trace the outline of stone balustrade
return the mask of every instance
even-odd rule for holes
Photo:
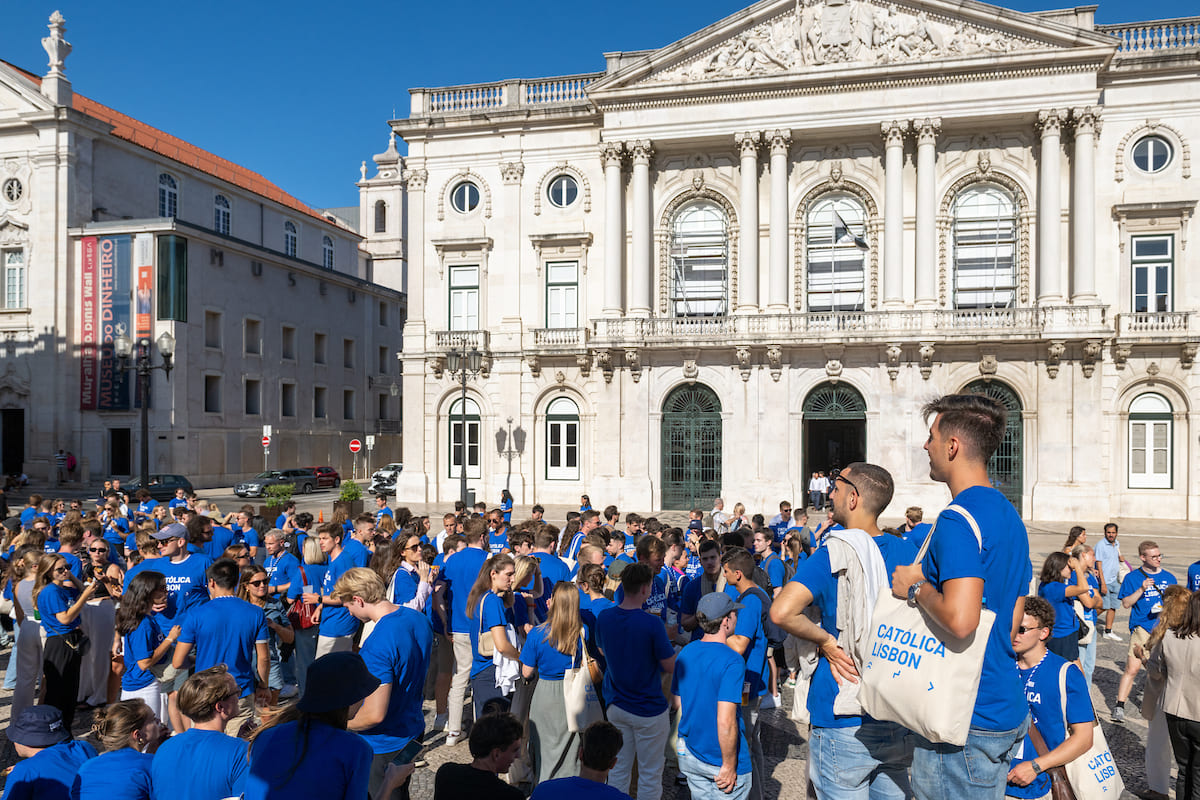
[[[473,349],[485,352],[489,349],[489,335],[487,330],[472,330],[468,331],[438,331],[434,333],[434,349],[440,351],[455,349],[466,351]]]
[[[432,116],[496,110],[510,110],[519,108],[577,104],[587,101],[586,87],[601,77],[605,73],[590,73],[533,80],[516,80],[433,88],[410,89],[412,116]]]
[[[1123,337],[1150,337],[1187,335],[1200,336],[1200,316],[1190,311],[1166,312],[1124,313],[1117,315],[1117,335]]]
[[[1200,17],[1188,17],[1127,24],[1096,25],[1097,32],[1111,35],[1120,41],[1118,55],[1137,55],[1195,48],[1200,49]]]

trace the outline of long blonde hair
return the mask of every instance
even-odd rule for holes
[[[577,653],[583,628],[579,608],[579,590],[574,584],[567,581],[560,581],[554,586],[547,621],[540,626],[544,630],[547,643],[552,647],[565,655],[573,656]]]
[[[526,584],[531,576],[537,576],[538,578],[531,589],[527,594],[534,599],[541,598],[545,586],[541,580],[540,561],[532,556],[524,555],[515,557],[515,570],[513,585],[515,591]]]

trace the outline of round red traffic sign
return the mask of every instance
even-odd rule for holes
[[[270,443],[270,437],[264,435],[261,439],[261,443],[264,448],[269,447]]]
[[[361,441],[357,439],[352,439],[349,444],[349,448],[350,452],[355,453],[360,451],[362,446]]]

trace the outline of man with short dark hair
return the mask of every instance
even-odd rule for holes
[[[565,798],[577,798],[581,800],[630,800],[630,796],[607,784],[608,774],[613,767],[623,743],[623,737],[619,730],[609,722],[601,720],[591,723],[580,735],[580,742],[577,753],[580,764],[579,775],[555,779],[538,784],[529,800],[561,800]]]
[[[1157,627],[1162,609],[1162,593],[1168,586],[1177,585],[1178,581],[1173,575],[1162,568],[1162,554],[1157,542],[1147,540],[1139,543],[1138,552],[1143,566],[1129,573],[1122,582],[1118,595],[1124,608],[1130,609],[1130,640],[1125,668],[1119,682],[1116,703],[1111,714],[1113,722],[1124,722],[1124,706],[1132,689],[1133,682],[1149,654],[1143,651],[1152,631]]]
[[[559,581],[571,581],[571,570],[564,561],[555,554],[559,531],[555,526],[542,524],[534,535],[532,555],[539,562],[543,585],[543,592],[534,602],[539,621],[546,620],[548,601],[553,592],[554,587]]]
[[[539,504],[535,504],[531,510],[531,519],[538,521],[542,521],[545,512],[544,507]]]
[[[1103,526],[1103,539],[1094,547],[1100,573],[1100,581],[1104,589],[1102,605],[1105,610],[1105,624],[1104,637],[1114,641],[1121,641],[1121,638],[1113,629],[1117,609],[1121,607],[1121,602],[1118,596],[1121,586],[1120,570],[1123,565],[1129,570],[1129,565],[1122,556],[1118,539],[1118,524],[1110,522]]]
[[[728,584],[738,592],[736,602],[740,611],[733,631],[729,634],[726,644],[744,658],[744,680],[741,712],[744,733],[749,746],[753,777],[748,796],[754,800],[763,798],[764,760],[761,740],[760,711],[765,699],[771,696],[767,638],[764,621],[771,607],[771,601],[753,579],[755,563],[750,553],[743,548],[732,548],[722,558],[723,573]]]
[[[333,594],[333,590],[340,577],[352,568],[359,566],[343,547],[343,529],[338,523],[328,522],[320,526],[317,536],[319,545],[328,565],[319,590],[301,594],[305,604],[318,604],[319,624],[316,653],[316,659],[331,652],[350,651],[353,646],[353,639],[359,629],[359,625]]]
[[[577,559],[579,550],[589,533],[600,527],[600,513],[590,509],[580,513],[580,528],[573,537],[565,554],[567,558]],[[615,512],[615,506],[610,506],[611,509]]]
[[[469,764],[447,762],[438,768],[435,778],[433,800],[524,800],[524,794],[516,787],[503,782],[497,775],[507,773],[520,751],[523,729],[522,723],[510,712],[482,716],[473,726],[468,739],[469,748],[473,761]]]

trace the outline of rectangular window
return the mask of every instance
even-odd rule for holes
[[[9,309],[22,309],[26,307],[25,290],[25,255],[23,250],[9,250],[3,252],[4,278],[4,308]]]
[[[280,413],[281,417],[296,417],[296,384],[292,383],[281,383],[281,404]]]
[[[389,373],[389,364],[388,349],[385,345],[378,348],[378,374],[385,375]]]
[[[247,355],[262,355],[262,323],[258,320],[246,318],[244,322],[244,353]]]
[[[314,351],[313,360],[315,364],[326,364],[326,346],[327,338],[325,333],[314,333]]]
[[[449,270],[450,292],[450,330],[460,331],[475,330],[479,329],[479,266],[452,266]]]
[[[220,413],[222,408],[221,397],[221,376],[217,375],[204,375],[204,411],[207,413]]]
[[[546,328],[578,328],[578,268],[576,262],[546,263],[547,287],[546,314]]]
[[[351,420],[355,419],[355,394],[354,390],[346,389],[343,393],[343,420]]]
[[[1173,256],[1173,235],[1136,237],[1132,238],[1132,278],[1133,286],[1132,309],[1135,313],[1169,312],[1173,310],[1172,288]]]
[[[157,316],[159,320],[187,321],[187,242],[185,238],[173,235],[163,235],[158,238],[158,307]]]
[[[465,421],[453,415],[450,422],[450,477],[456,478],[461,475],[464,446],[464,428],[465,426],[466,472],[468,478],[477,478],[481,477],[480,464],[480,422],[478,418],[468,415]]]
[[[578,442],[579,424],[577,419],[558,420],[550,419],[547,423],[547,478],[553,480],[578,480],[579,476],[578,460],[579,452]]]
[[[343,363],[345,368],[350,369],[354,368],[355,364],[355,340],[351,339],[343,339]]]
[[[326,402],[326,387],[314,387],[313,394],[313,419],[324,419],[327,417]]]
[[[295,339],[296,329],[292,326],[285,325],[281,327],[281,357],[286,360],[295,360],[296,356],[295,351]]]
[[[380,420],[389,420],[389,412],[388,393],[380,393],[377,398],[377,405],[378,413],[377,418]]]
[[[214,311],[205,311],[204,326],[205,347],[212,349],[221,349],[222,345],[222,313]]]
[[[388,306],[386,302],[381,301],[379,304],[379,325],[386,327],[388,323]]]
[[[261,381],[256,379],[246,379],[245,384],[245,402],[244,406],[246,415],[261,415],[261,402],[262,398]]]
[[[1171,420],[1131,419],[1129,425],[1130,452],[1129,457],[1130,469],[1129,488],[1172,488],[1170,456]]]

